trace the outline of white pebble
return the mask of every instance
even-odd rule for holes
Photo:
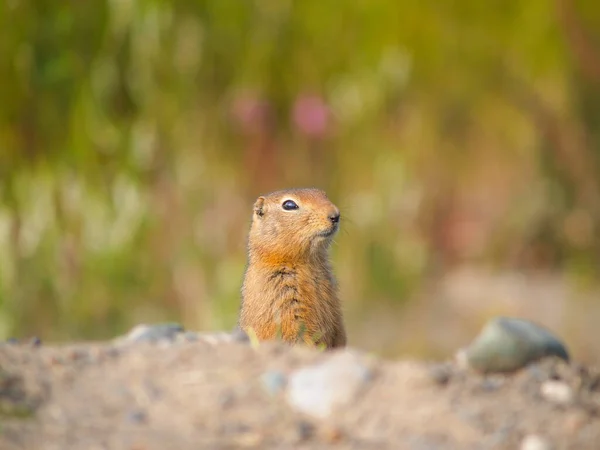
[[[318,418],[324,418],[330,415],[335,408],[349,403],[370,377],[370,371],[351,352],[344,351],[332,355],[324,362],[295,371],[290,377],[287,392],[287,401],[291,406],[300,411]]]
[[[550,380],[545,382],[541,386],[541,394],[545,399],[554,403],[561,404],[566,404],[570,403],[573,399],[573,392],[570,386],[564,382],[558,381]]]
[[[520,448],[522,450],[551,450],[550,444],[543,438],[538,435],[531,434],[525,437],[522,442]]]

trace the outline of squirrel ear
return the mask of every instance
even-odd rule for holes
[[[263,217],[264,213],[263,207],[265,198],[261,196],[256,201],[254,205],[254,213],[259,217]]]

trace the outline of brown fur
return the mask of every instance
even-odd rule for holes
[[[259,340],[270,340],[280,336],[285,342],[296,343],[300,339],[309,344],[324,344],[327,348],[342,347],[346,345],[346,337],[336,283],[330,264],[328,252],[332,238],[340,225],[332,222],[331,216],[339,216],[339,210],[327,197],[323,191],[315,189],[291,189],[274,192],[256,199],[248,240],[248,261],[242,288],[242,300],[238,326],[248,332],[251,328]],[[281,205],[289,199],[297,203],[299,210],[285,211]]]

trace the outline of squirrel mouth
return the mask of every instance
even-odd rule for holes
[[[333,236],[338,230],[338,225],[336,224],[327,230],[321,231],[318,235],[318,236],[327,238]]]

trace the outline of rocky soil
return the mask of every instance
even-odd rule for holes
[[[165,339],[158,342],[120,341],[51,345],[35,343],[7,343],[0,346],[0,449],[126,449],[131,450],[260,448],[295,449],[341,448],[346,449],[529,449],[600,449],[600,373],[595,369],[549,357],[510,374],[481,375],[452,362],[429,362],[379,359],[354,349],[324,352],[314,349],[288,346],[275,342],[256,345],[240,340],[187,336],[182,339]]]

